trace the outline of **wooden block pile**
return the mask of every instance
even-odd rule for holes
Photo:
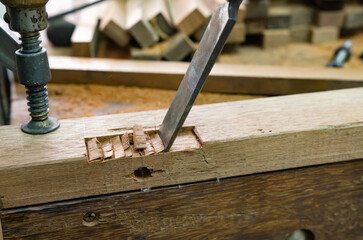
[[[87,16],[81,19],[72,38],[74,49],[74,54],[78,56],[95,57],[100,34],[97,34],[98,30],[105,36],[110,39],[121,48],[129,47],[132,59],[180,61],[189,57],[194,53],[198,43],[201,39],[212,15],[217,6],[226,2],[225,0],[109,0],[93,9],[99,14],[83,13],[88,16],[88,22],[83,20]],[[315,1],[315,4],[309,4],[305,1],[299,0],[249,0],[247,7],[242,4],[239,10],[238,20],[226,44],[237,45],[243,43],[248,35],[258,36],[263,39],[262,44],[264,48],[268,49],[287,45],[290,42],[309,42],[316,44],[336,40],[339,36],[341,31],[363,29],[363,5],[351,1],[342,8],[344,4],[337,0],[335,4],[324,7],[323,0]],[[100,16],[100,20],[90,21],[90,15]]]

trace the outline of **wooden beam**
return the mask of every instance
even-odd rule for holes
[[[170,14],[167,7],[166,2],[163,0],[145,0],[145,10],[146,18],[151,24],[157,32],[160,37],[164,40],[168,39],[174,32],[173,24],[171,18]]]
[[[105,4],[98,5],[98,4],[91,7],[81,12],[80,16],[75,29],[72,35],[71,40],[72,45],[73,55],[79,57],[97,57],[98,48],[99,42],[99,26],[100,22],[99,17],[100,9],[104,9]]]
[[[220,64],[216,63],[202,91],[207,92],[234,93],[271,95],[279,95],[309,92],[320,91],[363,86],[363,70],[290,67],[268,66],[257,66],[233,64]],[[178,87],[190,63],[179,62],[145,61],[116,60],[110,59],[97,59],[62,57],[50,57],[50,64],[52,72],[52,83],[93,84],[122,85],[176,90]]]
[[[135,39],[141,47],[145,48],[149,47],[153,45],[159,41],[159,36],[156,31],[150,23],[150,22],[146,20],[146,16],[144,14],[144,4],[143,0],[126,0],[125,4],[126,22],[125,24],[126,28]]]
[[[37,136],[29,135],[22,132],[19,126],[0,126],[0,198],[3,208],[9,208],[125,191],[195,182],[218,178],[222,178],[337,162],[363,158],[363,88],[305,94],[199,106],[193,107],[183,127],[194,127],[193,131],[181,132],[178,136],[176,142],[180,141],[171,152],[140,157],[131,157],[101,162],[87,163],[85,139],[100,137],[106,138],[130,132],[135,123],[153,131],[157,130],[166,114],[165,110],[112,115],[89,118],[63,120],[59,129],[53,133]],[[196,140],[204,145],[194,148],[188,148],[185,141],[193,145]],[[149,175],[137,174],[140,168],[149,171]],[[135,175],[148,176],[143,178],[135,178]]]
[[[125,2],[122,0],[112,0],[107,2],[107,6],[101,21],[100,25],[100,29],[104,34],[110,38],[117,44],[122,47],[126,47],[130,40],[130,36],[126,30],[125,21],[126,21],[125,16]]]
[[[363,169],[363,160],[340,163],[227,179],[220,179],[207,182],[176,186],[143,192],[131,192],[48,204],[18,209],[5,210],[0,213],[3,220],[5,239],[174,239],[176,236],[181,239],[206,239],[212,236],[216,239],[285,239],[297,229],[307,229],[318,239],[355,239],[363,234],[360,225],[362,221],[362,197],[361,176]]]
[[[189,36],[195,32],[212,14],[213,12],[203,1],[187,0],[168,0],[169,7],[172,20],[176,28],[185,34]]]

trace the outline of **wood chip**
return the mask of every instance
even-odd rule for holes
[[[147,156],[154,154],[155,154],[155,151],[150,142],[147,142],[146,145],[146,147],[144,151],[144,155]]]
[[[151,141],[150,139],[151,144],[154,149],[155,153],[159,153],[163,151],[164,151],[165,148],[159,135],[158,134],[154,134],[156,135],[152,136]]]
[[[125,157],[132,157],[133,156],[133,152],[131,147],[129,147],[129,148],[125,150]]]
[[[140,125],[135,124],[133,128],[133,136],[134,148],[137,150],[142,150],[146,148],[146,135],[145,135],[143,127]]]
[[[127,150],[130,146],[129,136],[128,133],[124,133],[122,136],[121,140],[122,144],[124,150]]]
[[[125,153],[119,136],[116,136],[111,139],[113,151],[113,158],[117,159],[120,158],[125,157]]]
[[[105,140],[107,141],[103,142],[101,147],[102,149],[103,157],[104,159],[108,159],[112,157],[113,155],[113,151],[112,144],[110,140]]]
[[[97,139],[95,138],[93,138],[89,140],[88,139],[87,144],[88,160],[91,161],[95,160],[100,159],[103,157],[102,151],[103,150],[99,148],[99,143]]]
[[[138,157],[142,156],[140,152],[141,151],[136,150],[134,146],[131,146],[130,148],[132,151],[132,157]]]

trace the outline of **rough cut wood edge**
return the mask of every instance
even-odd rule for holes
[[[202,181],[210,179],[230,177],[313,165],[337,162],[363,158],[363,88],[305,94],[199,106],[193,107],[184,126],[195,126],[204,145],[201,149],[187,151],[162,153],[150,156],[111,161],[100,164],[87,164],[84,138],[116,133],[131,130],[134,124],[141,124],[147,129],[159,126],[165,115],[165,110],[113,115],[89,118],[62,120],[60,129],[50,134],[35,136],[23,133],[18,126],[10,126],[0,127],[0,186],[1,200],[4,208],[8,208],[125,191]],[[135,181],[131,176],[134,171],[142,166],[152,170],[155,174],[143,181]]]
[[[4,234],[7,239],[99,239],[176,239],[207,239],[211,236],[216,239],[287,239],[288,235],[298,229],[307,229],[313,232],[315,239],[355,239],[363,234],[361,225],[362,219],[362,182],[363,160],[353,161],[291,170],[226,179],[218,179],[213,181],[168,187],[144,192],[138,191],[39,205],[35,207],[5,210],[1,212],[3,218]],[[95,212],[97,217],[93,225],[82,224],[82,217],[89,212]]]
[[[343,69],[309,68],[297,67],[263,66],[252,65],[222,64],[216,63],[202,90],[206,92],[235,93],[249,94],[280,95],[309,92],[321,91],[363,86],[363,70]],[[50,64],[52,72],[52,83],[58,83],[120,85],[133,86],[149,88],[172,89],[176,91],[190,63],[176,62],[154,61],[143,61],[100,59],[79,58],[73,57],[50,57]]]

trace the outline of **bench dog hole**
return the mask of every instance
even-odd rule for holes
[[[134,171],[134,175],[136,178],[143,179],[147,178],[152,177],[153,169],[150,169],[146,167],[140,167]]]

